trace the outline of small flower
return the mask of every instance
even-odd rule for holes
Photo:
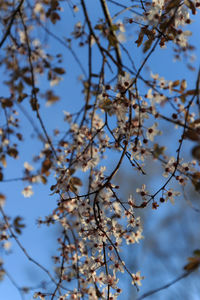
[[[107,276],[106,274],[104,278],[103,279],[103,283],[107,285],[108,285],[114,289],[118,288],[116,286],[117,282],[118,284],[119,278],[118,280],[115,276],[111,276],[109,273]]]
[[[152,126],[147,129],[146,136],[148,140],[152,141],[154,140],[154,136],[158,135],[159,133],[160,135],[160,131],[156,129],[157,127],[157,123],[154,123],[153,126]]]
[[[26,187],[22,190],[22,194],[23,194],[25,198],[27,198],[31,197],[34,193],[32,189],[32,186],[30,185]]]
[[[10,241],[6,241],[3,245],[3,248],[8,251],[10,250],[11,246],[11,242]]]
[[[40,13],[44,11],[42,4],[38,2],[38,3],[35,4],[34,11],[36,13]]]
[[[119,272],[124,273],[124,262],[122,265],[122,263],[118,261],[114,261],[112,265],[111,264],[110,269],[113,269],[113,273],[115,277],[116,272]]]
[[[58,76],[55,76],[50,82],[50,86],[54,86],[59,84],[60,81],[64,79],[63,78]]]
[[[132,274],[132,278],[133,278],[132,284],[140,286],[142,285],[141,282],[142,279],[143,281],[144,277],[139,274],[141,273],[139,270],[136,274]]]
[[[167,177],[174,172],[176,166],[176,162],[177,163],[175,158],[173,157],[171,157],[169,161],[165,167],[165,172],[163,174],[164,177]]]
[[[174,197],[181,195],[180,194],[180,192],[176,191],[175,192],[172,188],[170,189],[164,193],[165,197],[165,201],[170,200],[171,203],[174,204]]]
[[[36,292],[35,294],[34,292],[33,298],[36,299],[38,298],[42,300],[45,300],[45,298],[44,294],[40,293],[42,292]]]
[[[130,87],[132,81],[130,77],[130,74],[125,72],[125,75],[124,76],[120,75],[119,74],[117,88],[118,89],[122,92],[129,88],[129,85]]]
[[[145,237],[142,236],[142,230],[140,227],[139,230],[137,230],[134,234],[134,238],[136,243],[140,243],[138,242]]]
[[[24,31],[19,30],[18,35],[19,33],[20,41],[22,44],[25,43],[26,43],[26,36],[24,32]]]
[[[28,171],[32,171],[34,169],[28,162],[24,162],[24,168]]]
[[[156,210],[159,206],[157,202],[153,202],[152,205],[152,209]]]
[[[148,195],[149,192],[146,190],[146,186],[147,185],[143,184],[141,189],[137,188],[136,191],[138,193],[145,199],[146,195]]]

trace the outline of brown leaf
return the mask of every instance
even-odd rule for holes
[[[3,181],[3,174],[4,173],[0,172],[0,181]]]
[[[47,182],[47,180],[45,176],[42,176],[40,177],[43,184],[46,184]]]
[[[97,24],[94,28],[94,29],[99,30],[103,30],[104,26],[103,24]]]
[[[23,81],[20,81],[17,87],[17,89],[19,93],[20,94],[21,94],[24,88],[24,86],[22,82]]]
[[[112,31],[108,36],[109,45],[111,46],[115,46],[117,42],[116,39],[117,38],[113,35]]]
[[[180,92],[184,92],[185,88],[186,90],[187,84],[187,83],[185,79],[181,81],[180,90]]]
[[[20,94],[17,100],[19,103],[20,103],[29,95],[25,93],[21,94]]]
[[[52,23],[55,24],[59,19],[60,21],[60,17],[58,13],[56,12],[52,12],[50,18]]]
[[[25,83],[31,86],[32,86],[32,78],[31,77],[23,76],[23,81],[24,79]]]
[[[180,98],[181,102],[184,103],[186,102],[186,97],[183,95],[181,95]]]
[[[1,102],[3,108],[6,107],[12,107],[13,106],[13,102],[9,99],[2,99]]]
[[[194,180],[196,180],[200,179],[200,172],[195,172],[192,176]]]
[[[0,161],[5,168],[7,165],[6,159],[4,154],[0,157]]]
[[[200,139],[200,135],[194,130],[188,129],[185,133],[185,137],[190,140],[195,141],[199,141]]]
[[[188,264],[184,266],[184,269],[187,271],[192,271],[199,267],[200,263],[200,258],[198,257],[189,257],[188,259],[189,263]]]
[[[181,1],[182,0],[172,0],[170,1],[169,1],[165,9],[167,10],[165,11],[168,11],[172,9],[173,8],[178,7]]]
[[[24,224],[20,221],[24,220],[19,216],[18,216],[14,219],[13,224],[14,228],[17,233],[20,234],[22,233],[21,229],[25,227],[25,224]]]
[[[10,148],[7,150],[7,154],[12,157],[15,158],[18,156],[18,152],[16,148]]]
[[[200,145],[196,145],[198,146],[193,147],[192,152],[192,156],[198,160],[200,160]]]
[[[39,105],[36,99],[35,98],[31,98],[30,103],[33,111],[37,111],[39,109]]]
[[[0,203],[3,201],[4,202],[6,198],[5,195],[4,196],[1,192],[0,194]]]
[[[148,51],[151,47],[153,40],[154,39],[150,39],[146,41],[144,45],[143,52],[144,53]]]
[[[196,95],[197,93],[196,89],[192,90],[188,90],[185,95]]]
[[[200,249],[197,249],[193,251],[193,254],[198,257],[200,257]]]
[[[200,172],[194,172],[196,173],[192,174],[192,180],[191,181],[193,185],[194,186],[196,191],[199,191],[200,189]]]
[[[141,29],[140,33],[137,40],[134,42],[137,44],[137,48],[138,47],[142,44],[144,36],[144,31]]]
[[[179,85],[181,83],[179,82],[181,81],[177,80],[173,82],[172,86],[175,87]]]
[[[194,3],[190,0],[184,0],[184,4],[190,9],[191,9],[193,15],[197,14],[196,13],[196,8]]]
[[[46,92],[46,96],[47,102],[46,103],[47,105],[51,105],[58,101],[60,99],[59,96],[56,95],[52,92],[54,91],[49,90]]]
[[[77,177],[72,177],[70,180],[70,184],[78,186],[82,186],[82,181]]]
[[[65,74],[66,73],[64,68],[61,68],[57,67],[53,69],[54,72],[60,75]]]
[[[154,158],[156,158],[156,159],[161,155],[163,155],[165,150],[166,150],[166,147],[160,146],[158,144],[154,144],[153,153]]]
[[[74,174],[75,173],[75,169],[71,168],[70,170],[69,168],[69,174],[70,176]]]
[[[51,160],[47,158],[47,159],[44,160],[42,164],[41,174],[42,172],[42,174],[45,173],[51,168],[52,164]]]

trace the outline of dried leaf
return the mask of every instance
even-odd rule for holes
[[[194,177],[192,178],[196,180],[200,179],[200,172],[195,172],[192,176]]]
[[[115,46],[117,42],[116,39],[116,37],[112,34],[114,33],[110,33],[108,36],[109,45],[111,46]]]
[[[17,158],[18,154],[18,152],[16,148],[10,148],[7,150],[7,154],[12,157],[15,158]]]
[[[39,105],[36,99],[35,98],[31,98],[30,103],[33,111],[37,111],[39,109]]]
[[[181,102],[184,103],[186,102],[186,97],[183,95],[181,95],[180,98]]]
[[[195,141],[199,141],[200,140],[200,136],[197,132],[197,131],[189,129],[185,132],[185,137],[190,140]]]
[[[31,86],[32,86],[32,78],[31,77],[23,76],[23,81],[24,79],[25,83]]]
[[[185,79],[181,81],[180,90],[182,92],[186,89],[187,85],[187,83]]]
[[[5,201],[6,198],[5,195],[4,196],[1,192],[0,195],[0,204]]]
[[[191,181],[193,185],[194,186],[196,191],[199,191],[200,189],[200,172],[195,172],[192,176],[192,181]]]
[[[13,106],[13,102],[9,99],[2,99],[1,102],[3,108],[8,107],[12,107]]]
[[[42,173],[47,173],[47,171],[51,168],[52,164],[51,160],[47,158],[47,159],[44,160],[42,164],[42,166],[41,173],[44,174]]]
[[[66,73],[64,68],[61,68],[57,67],[53,69],[54,72],[60,75],[62,75]]]
[[[144,36],[144,31],[141,29],[140,33],[137,40],[134,42],[137,44],[137,48],[138,47],[142,44]]]
[[[200,249],[197,249],[193,251],[193,254],[198,257],[200,257]]]
[[[18,216],[14,219],[13,224],[13,226],[15,230],[18,234],[21,234],[22,233],[21,229],[24,228],[25,228],[25,224],[21,223],[21,222],[23,219],[19,216]]]
[[[172,86],[175,87],[179,85],[181,83],[179,82],[181,81],[177,80],[173,82]]]
[[[52,11],[50,18],[52,23],[55,24],[56,24],[57,21],[60,20],[60,17],[58,13],[54,11],[53,13]]]
[[[47,91],[45,96],[47,101],[46,104],[48,106],[53,104],[58,101],[59,101],[60,97],[59,99],[59,96],[55,95],[52,90],[48,90],[50,91]]]
[[[3,174],[4,173],[0,172],[0,181],[3,181]]]
[[[172,9],[173,8],[178,7],[181,1],[182,0],[172,0],[170,1],[169,1],[165,9],[167,10],[165,11],[168,11]]]
[[[94,28],[97,30],[103,30],[104,26],[103,24],[97,24]]]
[[[184,4],[191,10],[193,15],[197,14],[196,13],[196,8],[194,3],[190,0],[184,0]]]
[[[192,271],[199,267],[200,263],[200,257],[196,257],[196,256],[194,257],[189,257],[188,259],[189,263],[188,264],[184,266],[184,269],[187,271]]]
[[[119,30],[119,26],[115,24],[114,23],[111,27],[112,32],[113,31],[115,31]]]
[[[188,90],[185,95],[187,96],[188,95],[196,95],[197,93],[196,89],[194,90]]]
[[[21,94],[24,88],[24,86],[22,82],[23,81],[20,81],[17,87],[17,89],[19,93],[20,94]]]
[[[192,152],[192,156],[198,160],[200,160],[200,145],[193,147]]]
[[[43,184],[46,184],[47,182],[47,180],[45,176],[41,176],[40,178]]]
[[[74,174],[76,170],[72,168],[70,170],[69,168],[69,172],[68,170],[70,176]]]
[[[4,167],[7,167],[7,164],[5,155],[4,154],[0,157],[0,161]]]
[[[151,39],[147,40],[144,44],[143,53],[146,53],[151,47],[153,40],[154,39]]]
[[[166,148],[166,147],[161,146],[161,148],[158,144],[154,144],[153,155],[155,159],[156,157],[156,159],[161,155],[163,155]]]
[[[77,177],[72,177],[70,180],[70,184],[78,186],[82,186],[82,181]]]
[[[19,103],[20,103],[29,95],[25,93],[22,94],[21,93],[17,100]]]

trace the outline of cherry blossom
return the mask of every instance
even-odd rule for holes
[[[28,198],[32,196],[34,192],[33,193],[32,187],[33,186],[29,185],[23,189],[22,192],[23,196],[26,198]]]
[[[143,278],[145,277],[141,276],[141,272],[139,270],[136,274],[132,274],[133,279],[132,284],[136,284],[140,286],[142,285],[141,280],[145,279]]]
[[[52,285],[35,292],[30,288],[34,299],[87,299],[91,300],[104,299],[110,300],[117,299],[123,292],[120,283],[127,276],[120,276],[120,272],[128,275],[130,281],[138,291],[144,278],[126,258],[125,249],[131,247],[133,254],[137,243],[141,243],[146,234],[143,230],[144,212],[151,210],[155,215],[159,213],[162,203],[169,200],[173,205],[179,195],[187,198],[186,187],[189,183],[197,193],[200,189],[200,153],[199,86],[200,76],[198,72],[194,85],[189,81],[187,72],[180,75],[166,76],[165,64],[161,63],[159,73],[157,66],[150,65],[153,54],[157,58],[162,50],[164,55],[169,47],[175,60],[183,60],[187,68],[195,72],[195,63],[190,61],[194,50],[190,42],[192,23],[200,5],[200,1],[166,1],[162,0],[138,1],[136,5],[121,4],[116,1],[99,0],[102,10],[97,10],[98,18],[94,17],[85,0],[75,3],[67,0],[68,10],[63,1],[45,1],[26,2],[22,1],[1,1],[2,31],[0,46],[2,50],[1,65],[5,78],[4,82],[5,92],[0,98],[2,113],[0,128],[1,145],[0,150],[0,179],[1,183],[21,180],[25,184],[21,194],[28,199],[33,195],[33,184],[42,184],[48,189],[47,195],[55,200],[51,202],[54,206],[48,214],[38,217],[37,222],[38,226],[60,226],[56,238],[57,247],[52,257],[54,267],[50,272],[32,257],[22,244],[19,236],[24,226],[21,217],[12,218],[3,211],[6,206],[6,195],[0,193],[1,231],[1,249],[8,251],[13,237],[27,259],[43,271]],[[25,157],[29,162],[22,162],[22,176],[8,178],[5,169],[11,160]],[[130,176],[134,183],[129,197],[122,195],[123,176],[118,180],[117,176],[124,167],[130,170]],[[27,138],[23,129],[28,128],[26,121],[30,124],[36,146],[31,149],[32,158],[22,146]],[[196,143],[191,152],[192,159],[184,159],[188,141]],[[74,17],[74,21],[67,26],[63,37],[62,30],[69,18],[68,9]],[[49,115],[46,106],[55,106],[55,120]],[[79,77],[72,92],[73,75]],[[56,111],[62,111],[62,115],[57,125]],[[175,143],[167,136],[172,128]],[[72,63],[76,63],[80,73],[75,75],[77,70]],[[153,175],[155,165],[156,185]],[[23,289],[14,284],[22,294]],[[0,273],[4,269],[0,261]],[[32,145],[32,134],[30,140]]]
[[[170,200],[170,201],[173,205],[175,202],[174,197],[175,199],[175,197],[180,195],[180,192],[176,191],[175,191],[171,188],[164,193],[165,199],[165,201]]]

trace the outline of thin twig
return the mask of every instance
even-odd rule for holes
[[[135,300],[141,300],[152,295],[157,293],[162,290],[166,289],[173,285],[177,282],[181,280],[191,274],[194,271],[192,271],[184,273],[177,278],[168,283],[164,285],[159,288],[152,290],[144,294]]]

